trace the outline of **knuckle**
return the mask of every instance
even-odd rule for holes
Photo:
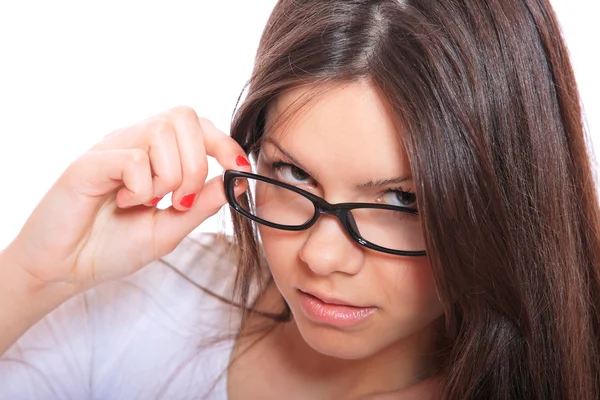
[[[129,162],[135,166],[147,164],[149,161],[147,153],[144,150],[140,149],[132,149],[127,152],[129,158]]]
[[[174,126],[171,120],[167,118],[154,118],[150,123],[149,131],[152,136],[157,137],[161,137],[167,135],[172,135],[175,130]]]
[[[176,117],[184,119],[196,120],[196,121],[200,119],[194,109],[188,106],[179,106],[172,109],[171,109],[170,113]]]

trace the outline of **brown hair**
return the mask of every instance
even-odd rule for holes
[[[276,96],[301,84],[340,83],[366,79],[377,89],[398,120],[417,186],[418,204],[426,237],[428,256],[445,309],[445,334],[450,345],[443,350],[441,397],[445,399],[560,399],[597,400],[600,396],[600,212],[585,138],[576,82],[555,14],[547,0],[417,0],[405,2],[394,0],[281,0],[275,7],[262,36],[246,98],[235,114],[231,133],[247,152],[255,151],[264,130],[266,110]],[[249,222],[234,214],[236,240],[241,251],[236,289],[240,303],[249,307],[249,290],[262,276],[256,232]]]

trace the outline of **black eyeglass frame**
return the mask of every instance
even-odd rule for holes
[[[418,211],[410,208],[383,204],[363,203],[341,203],[331,204],[324,199],[304,190],[289,184],[282,182],[257,174],[233,170],[226,170],[223,175],[223,179],[226,197],[230,206],[236,211],[242,215],[254,221],[273,228],[289,231],[299,231],[308,229],[317,222],[321,215],[325,214],[337,217],[347,233],[353,240],[361,245],[370,249],[390,254],[402,256],[425,256],[427,251],[408,251],[391,249],[377,245],[368,241],[361,236],[353,220],[348,214],[351,210],[360,208],[392,210],[414,215],[418,215]],[[262,219],[250,213],[238,204],[236,200],[234,191],[236,178],[247,178],[261,181],[285,188],[294,192],[306,198],[313,204],[315,211],[313,217],[303,224],[294,226],[276,224]]]

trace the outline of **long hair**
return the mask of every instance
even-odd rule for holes
[[[236,111],[232,125],[232,136],[247,152],[255,152],[263,132],[266,111],[276,96],[300,85],[368,80],[386,102],[395,118],[412,167],[429,260],[443,305],[447,345],[442,351],[442,398],[447,399],[562,399],[595,400],[600,399],[600,214],[575,79],[557,20],[548,0],[330,0],[281,0],[275,7],[262,36],[245,100]],[[250,287],[263,277],[255,226],[234,214],[235,236],[240,252],[236,291],[239,301],[248,307]]]

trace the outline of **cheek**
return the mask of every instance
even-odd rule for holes
[[[387,266],[381,270],[381,274],[378,278],[378,282],[387,282],[379,284],[385,294],[385,301],[389,312],[396,319],[414,319],[416,322],[421,321],[425,324],[442,314],[442,305],[438,297],[432,271],[428,261],[425,259],[414,261],[398,267],[394,271],[394,266]]]
[[[259,231],[262,241],[262,246],[270,269],[276,284],[280,289],[283,289],[281,283],[288,281],[297,269],[296,264],[297,256],[299,249],[296,238],[298,233],[294,232],[279,230],[260,225]]]

